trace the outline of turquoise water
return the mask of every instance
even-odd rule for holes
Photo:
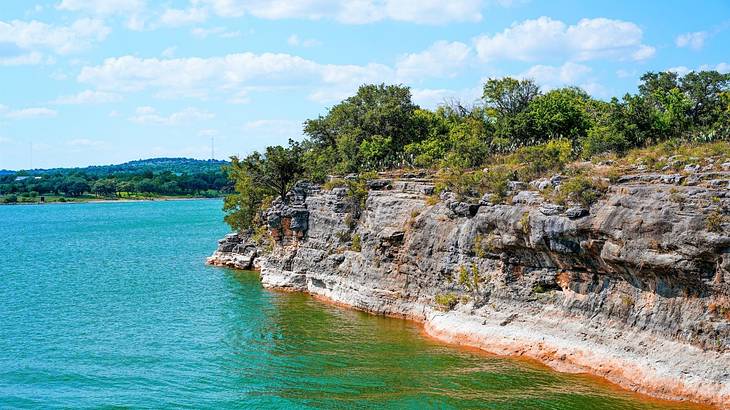
[[[583,376],[559,374],[534,364],[453,348],[423,337],[415,323],[384,318],[326,305],[304,295],[263,290],[255,273],[206,267],[203,263],[227,228],[221,221],[220,201],[191,201],[25,206],[0,206],[0,408],[307,408],[538,408],[553,409],[616,408],[671,408],[667,403],[655,403]]]

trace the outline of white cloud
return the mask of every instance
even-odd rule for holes
[[[107,103],[119,101],[122,97],[117,94],[107,92],[91,90],[85,90],[73,95],[61,96],[52,102],[56,104],[67,105],[90,104],[94,104]]]
[[[709,37],[709,33],[704,31],[695,32],[685,33],[680,35],[676,37],[675,42],[676,46],[681,48],[688,47],[692,49],[697,50],[701,49],[704,45],[705,40]]]
[[[246,14],[265,19],[286,19],[333,20],[347,24],[361,24],[387,20],[432,24],[441,24],[449,22],[480,21],[482,17],[481,11],[484,6],[484,0],[452,0],[447,2],[440,0],[313,0],[192,0],[193,5],[210,7],[217,15],[225,17],[239,17]]]
[[[518,78],[529,78],[535,80],[543,89],[548,90],[566,86],[576,86],[581,88],[595,97],[603,98],[610,96],[610,90],[598,82],[591,76],[592,70],[589,66],[572,62],[567,62],[559,66],[541,65],[536,65],[517,75]]]
[[[169,26],[179,26],[194,23],[200,23],[205,21],[208,17],[207,10],[203,8],[197,8],[193,7],[188,9],[166,9],[160,18],[160,22],[164,25]]]
[[[549,88],[553,88],[564,85],[575,85],[586,78],[586,75],[593,71],[588,66],[571,62],[567,62],[561,66],[535,65],[522,73],[517,77],[534,79],[540,85]]]
[[[36,65],[44,63],[44,58],[42,54],[38,52],[31,52],[31,53],[10,57],[0,57],[0,66],[7,66],[30,65]]]
[[[132,14],[140,12],[144,9],[146,5],[144,0],[62,0],[57,6],[58,9],[67,11],[84,12],[100,15],[125,14]]]
[[[681,76],[683,76],[693,71],[708,71],[712,70],[717,71],[721,73],[730,73],[730,64],[722,62],[715,65],[705,64],[701,65],[696,68],[692,68],[685,66],[678,66],[669,68],[665,71],[673,72]]]
[[[395,78],[393,69],[384,65],[371,63],[364,66],[323,64],[292,55],[268,53],[260,54],[243,53],[209,58],[146,59],[130,56],[106,59],[101,65],[83,67],[77,81],[92,85],[101,91],[128,92],[151,90],[162,96],[186,96],[205,97],[211,94],[218,94],[231,98],[245,100],[251,91],[283,89],[287,90],[296,89],[311,90],[310,98],[321,102],[337,100],[349,94],[363,83],[388,82]]]
[[[452,101],[458,102],[464,106],[469,107],[476,104],[480,100],[482,92],[482,88],[480,84],[479,86],[472,88],[467,88],[459,90],[443,89],[412,89],[412,95],[413,101],[422,107],[433,109],[442,104]]]
[[[177,51],[177,47],[175,46],[171,46],[173,47],[169,47],[162,51],[161,56],[166,58],[170,58],[174,57]]]
[[[33,20],[29,22],[18,20],[8,22],[0,21],[0,43],[10,43],[23,50],[32,50],[47,49],[59,54],[66,54],[83,50],[95,43],[104,40],[111,31],[101,20],[84,18],[76,21],[69,26],[55,26]]]
[[[293,34],[287,38],[287,42],[290,46],[299,47],[299,46],[307,48],[309,47],[313,47],[321,45],[321,43],[319,40],[308,38],[300,38],[297,34]]]
[[[54,117],[58,115],[57,111],[43,107],[34,107],[12,110],[4,106],[0,106],[0,114],[7,118],[12,119],[22,119],[45,118]]]
[[[209,112],[190,107],[184,109],[166,116],[159,114],[153,107],[143,106],[136,109],[135,115],[129,118],[130,121],[140,124],[179,125],[194,122],[206,120],[213,118],[215,115]]]
[[[687,74],[693,70],[688,67],[684,66],[675,66],[677,67],[672,67],[667,69],[666,71],[672,72],[677,74],[681,76],[683,76]]]
[[[422,52],[409,54],[402,56],[398,61],[396,65],[397,74],[400,78],[407,79],[430,77],[453,77],[466,63],[470,57],[471,51],[470,47],[463,43],[459,42],[452,42],[440,41],[435,43],[430,47]]]
[[[547,58],[563,58],[579,61],[598,59],[629,59],[640,60],[652,57],[655,49],[642,43],[643,32],[637,25],[631,22],[603,18],[583,19],[574,25],[568,25],[564,22],[543,16],[537,19],[514,23],[499,34],[478,36],[474,41],[479,57],[484,61],[490,62],[502,59],[525,61],[534,61]]]
[[[241,35],[240,31],[230,31],[224,27],[215,27],[211,28],[195,28],[191,30],[191,34],[196,37],[201,38],[206,38],[210,36],[216,36],[222,38],[231,38],[238,37]]]

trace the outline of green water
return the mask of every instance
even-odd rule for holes
[[[417,326],[405,321],[377,317],[320,303],[304,295],[264,291],[255,273],[206,267],[203,263],[227,229],[221,221],[220,201],[193,201],[0,207],[0,408],[95,408],[99,407],[186,408],[506,408],[668,408],[667,404],[653,403],[582,376],[559,374],[529,363],[457,349],[423,338]]]

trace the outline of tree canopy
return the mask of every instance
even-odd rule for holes
[[[481,102],[471,106],[452,101],[431,110],[421,108],[413,102],[410,89],[402,85],[362,85],[355,94],[330,108],[326,113],[304,123],[305,140],[285,147],[268,147],[263,154],[254,153],[243,159],[234,158],[228,173],[236,186],[236,192],[225,204],[236,229],[252,227],[263,203],[278,196],[283,198],[293,182],[299,177],[322,183],[328,176],[413,167],[436,169],[454,169],[475,168],[487,163],[493,156],[517,152],[516,159],[529,162],[528,173],[548,169],[571,158],[610,154],[621,155],[630,149],[669,140],[705,142],[729,138],[730,130],[730,75],[712,71],[698,71],[682,76],[672,72],[649,72],[642,76],[637,93],[605,101],[595,99],[578,87],[564,87],[544,91],[531,79],[493,78],[486,81]]]

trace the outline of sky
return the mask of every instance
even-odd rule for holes
[[[0,11],[0,169],[18,169],[99,165],[160,156],[226,159],[302,137],[302,122],[321,114],[365,83],[388,83],[409,85],[416,103],[429,109],[450,98],[468,105],[477,102],[486,78],[507,76],[535,79],[545,90],[566,85],[578,85],[597,98],[606,99],[636,90],[640,75],[648,71],[672,70],[681,73],[702,69],[730,72],[730,3],[726,0],[685,1],[449,0],[2,0]]]

